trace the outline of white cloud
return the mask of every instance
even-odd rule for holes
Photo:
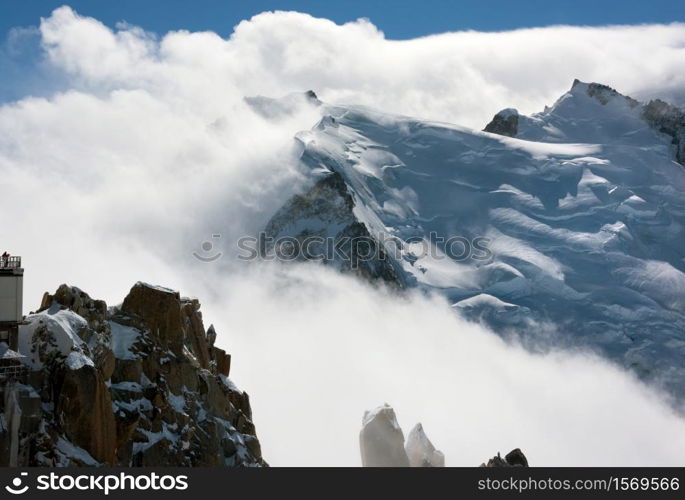
[[[635,95],[668,94],[684,88],[685,25],[602,28],[557,27],[502,33],[453,33],[406,41],[389,41],[367,20],[342,25],[296,13],[264,13],[240,24],[227,41],[212,33],[174,32],[160,38],[126,25],[114,32],[95,20],[81,17],[63,7],[41,23],[42,42],[54,68],[65,73],[67,90],[47,98],[28,98],[0,107],[0,152],[2,244],[26,260],[25,297],[28,309],[37,304],[42,293],[67,281],[115,304],[136,280],[154,281],[200,297],[205,306],[205,319],[216,324],[223,344],[234,354],[235,380],[251,392],[266,457],[276,463],[357,464],[357,433],[363,411],[386,400],[396,405],[405,431],[419,419],[451,464],[475,465],[497,451],[520,445],[536,465],[647,464],[678,463],[684,425],[659,398],[623,373],[594,358],[577,355],[534,356],[505,345],[492,334],[459,320],[441,301],[423,298],[400,300],[324,271],[298,267],[277,273],[236,271],[229,257],[212,266],[199,263],[191,255],[211,233],[222,233],[219,249],[230,255],[236,235],[256,232],[299,185],[292,135],[317,121],[317,111],[307,108],[274,124],[253,113],[241,99],[246,95],[272,95],[314,88],[324,100],[364,103],[384,110],[482,127],[499,108],[516,106],[527,112],[538,110],[568,88],[573,78],[602,81]]]
[[[397,299],[329,271],[302,267],[293,269],[274,279],[274,273],[257,273],[234,277],[230,284],[218,285],[223,292],[219,302],[206,303],[206,317],[220,318],[219,341],[235,355],[231,366],[237,381],[251,394],[255,420],[265,455],[275,465],[359,465],[358,435],[363,411],[387,402],[394,406],[405,434],[420,420],[433,443],[445,453],[448,466],[476,466],[494,455],[520,446],[533,466],[682,465],[682,450],[685,445],[685,423],[653,392],[613,366],[588,354],[561,352],[538,356],[506,343],[480,327],[457,318],[440,299],[415,296],[409,299]]]
[[[53,61],[89,82],[106,86],[169,85],[173,80],[187,99],[200,90],[218,93],[195,95],[207,105],[206,95],[222,95],[220,89],[236,89],[245,94],[277,95],[285,92],[315,89],[324,100],[354,102],[395,112],[482,128],[497,110],[514,106],[527,113],[540,110],[567,90],[574,78],[605,83],[636,97],[666,96],[684,102],[685,75],[680,70],[685,63],[685,24],[600,27],[555,26],[494,33],[464,32],[449,33],[403,41],[389,40],[366,19],[341,25],[295,12],[265,12],[239,24],[227,41],[212,33],[172,32],[158,41],[134,26],[114,33],[94,20],[78,17],[68,8],[59,9],[41,24],[43,39]]]

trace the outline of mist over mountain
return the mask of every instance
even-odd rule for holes
[[[37,82],[17,100],[0,105],[0,173],[3,246],[24,259],[26,304],[37,304],[42,294],[68,282],[116,308],[135,282],[155,283],[202,299],[204,317],[216,325],[214,346],[232,354],[231,371],[248,394],[262,454],[257,453],[250,424],[224,426],[216,453],[196,454],[197,463],[228,458],[232,442],[246,464],[264,460],[272,465],[361,465],[358,438],[364,412],[388,401],[406,431],[420,421],[449,465],[477,465],[490,455],[520,447],[534,465],[682,465],[685,425],[682,413],[684,295],[682,114],[685,53],[685,28],[680,24],[585,28],[561,26],[496,33],[449,33],[400,42],[388,39],[367,19],[341,25],[296,12],[266,12],[239,24],[227,39],[210,32],[151,33],[124,23],[113,30],[64,6],[41,21],[30,37],[53,78]],[[367,246],[325,262],[242,260],[238,240],[266,237],[362,239]],[[172,388],[156,385],[169,403],[159,408],[176,438],[172,459],[184,464],[181,402],[178,378]],[[122,408],[155,387],[125,373],[108,390]],[[187,395],[187,417],[203,424],[201,407],[227,400]],[[191,373],[230,393],[217,368],[208,365]],[[159,438],[163,418],[145,409],[141,429]],[[226,406],[210,417],[238,422],[239,414]],[[178,364],[193,364],[185,352]]]
[[[326,106],[320,124],[296,136],[303,146],[302,162],[308,167],[314,185],[306,195],[277,214],[267,227],[267,234],[276,239],[288,236],[303,240],[314,235],[341,240],[344,236],[366,235],[385,251],[362,249],[377,256],[356,264],[357,274],[444,294],[454,309],[471,319],[481,320],[503,335],[515,335],[534,348],[593,348],[681,398],[684,385],[685,314],[685,228],[685,167],[679,163],[685,142],[685,112],[658,101],[644,105],[604,85],[577,82],[550,107],[529,117],[507,108],[484,128],[498,135],[442,123],[426,122],[355,106]],[[345,212],[321,204],[342,197],[350,198]],[[336,191],[322,188],[338,178]],[[364,230],[350,231],[356,224]]]

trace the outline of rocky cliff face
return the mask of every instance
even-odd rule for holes
[[[671,137],[672,143],[675,148],[677,161],[685,167],[685,110],[677,107],[658,99],[651,101],[645,105],[642,110],[642,114],[645,120],[655,129]]]
[[[371,235],[366,225],[355,216],[355,200],[341,175],[336,172],[324,174],[305,194],[295,196],[271,218],[265,229],[261,249],[263,256],[274,256],[287,261],[299,260],[322,261],[339,269],[372,281],[379,281],[400,289],[404,284],[382,244]]]
[[[23,466],[69,466],[102,465],[144,466],[161,465],[184,466],[265,466],[252,420],[249,397],[229,380],[230,355],[214,345],[216,334],[212,326],[205,332],[198,300],[181,297],[178,292],[137,282],[120,307],[108,308],[103,301],[94,300],[78,288],[61,285],[54,295],[46,294],[37,313],[29,315],[20,330],[19,350],[28,369],[24,377],[3,384],[5,413],[0,438],[0,461]]]

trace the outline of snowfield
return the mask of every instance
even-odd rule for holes
[[[607,88],[575,81],[571,90],[545,111],[526,118],[509,109],[499,115],[519,119],[515,138],[442,123],[423,122],[355,106],[322,106],[323,118],[315,127],[296,136],[303,146],[302,160],[312,183],[334,172],[342,176],[354,203],[353,218],[365,225],[371,235],[384,242],[405,285],[441,293],[464,315],[487,323],[500,333],[517,332],[538,348],[552,344],[596,350],[681,397],[685,383],[685,167],[676,162],[671,137],[654,129],[641,115],[642,104]],[[326,217],[306,217],[286,227],[294,237],[309,232],[331,234],[337,231]],[[489,252],[486,259],[460,254],[461,246],[446,247],[450,239],[487,238]]]

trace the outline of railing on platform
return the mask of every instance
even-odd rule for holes
[[[0,269],[10,269],[21,268],[21,256],[10,256],[8,257],[0,257]]]
[[[25,376],[27,372],[27,368],[22,364],[14,364],[4,365],[0,366],[0,381],[6,381],[12,379],[21,379]]]

